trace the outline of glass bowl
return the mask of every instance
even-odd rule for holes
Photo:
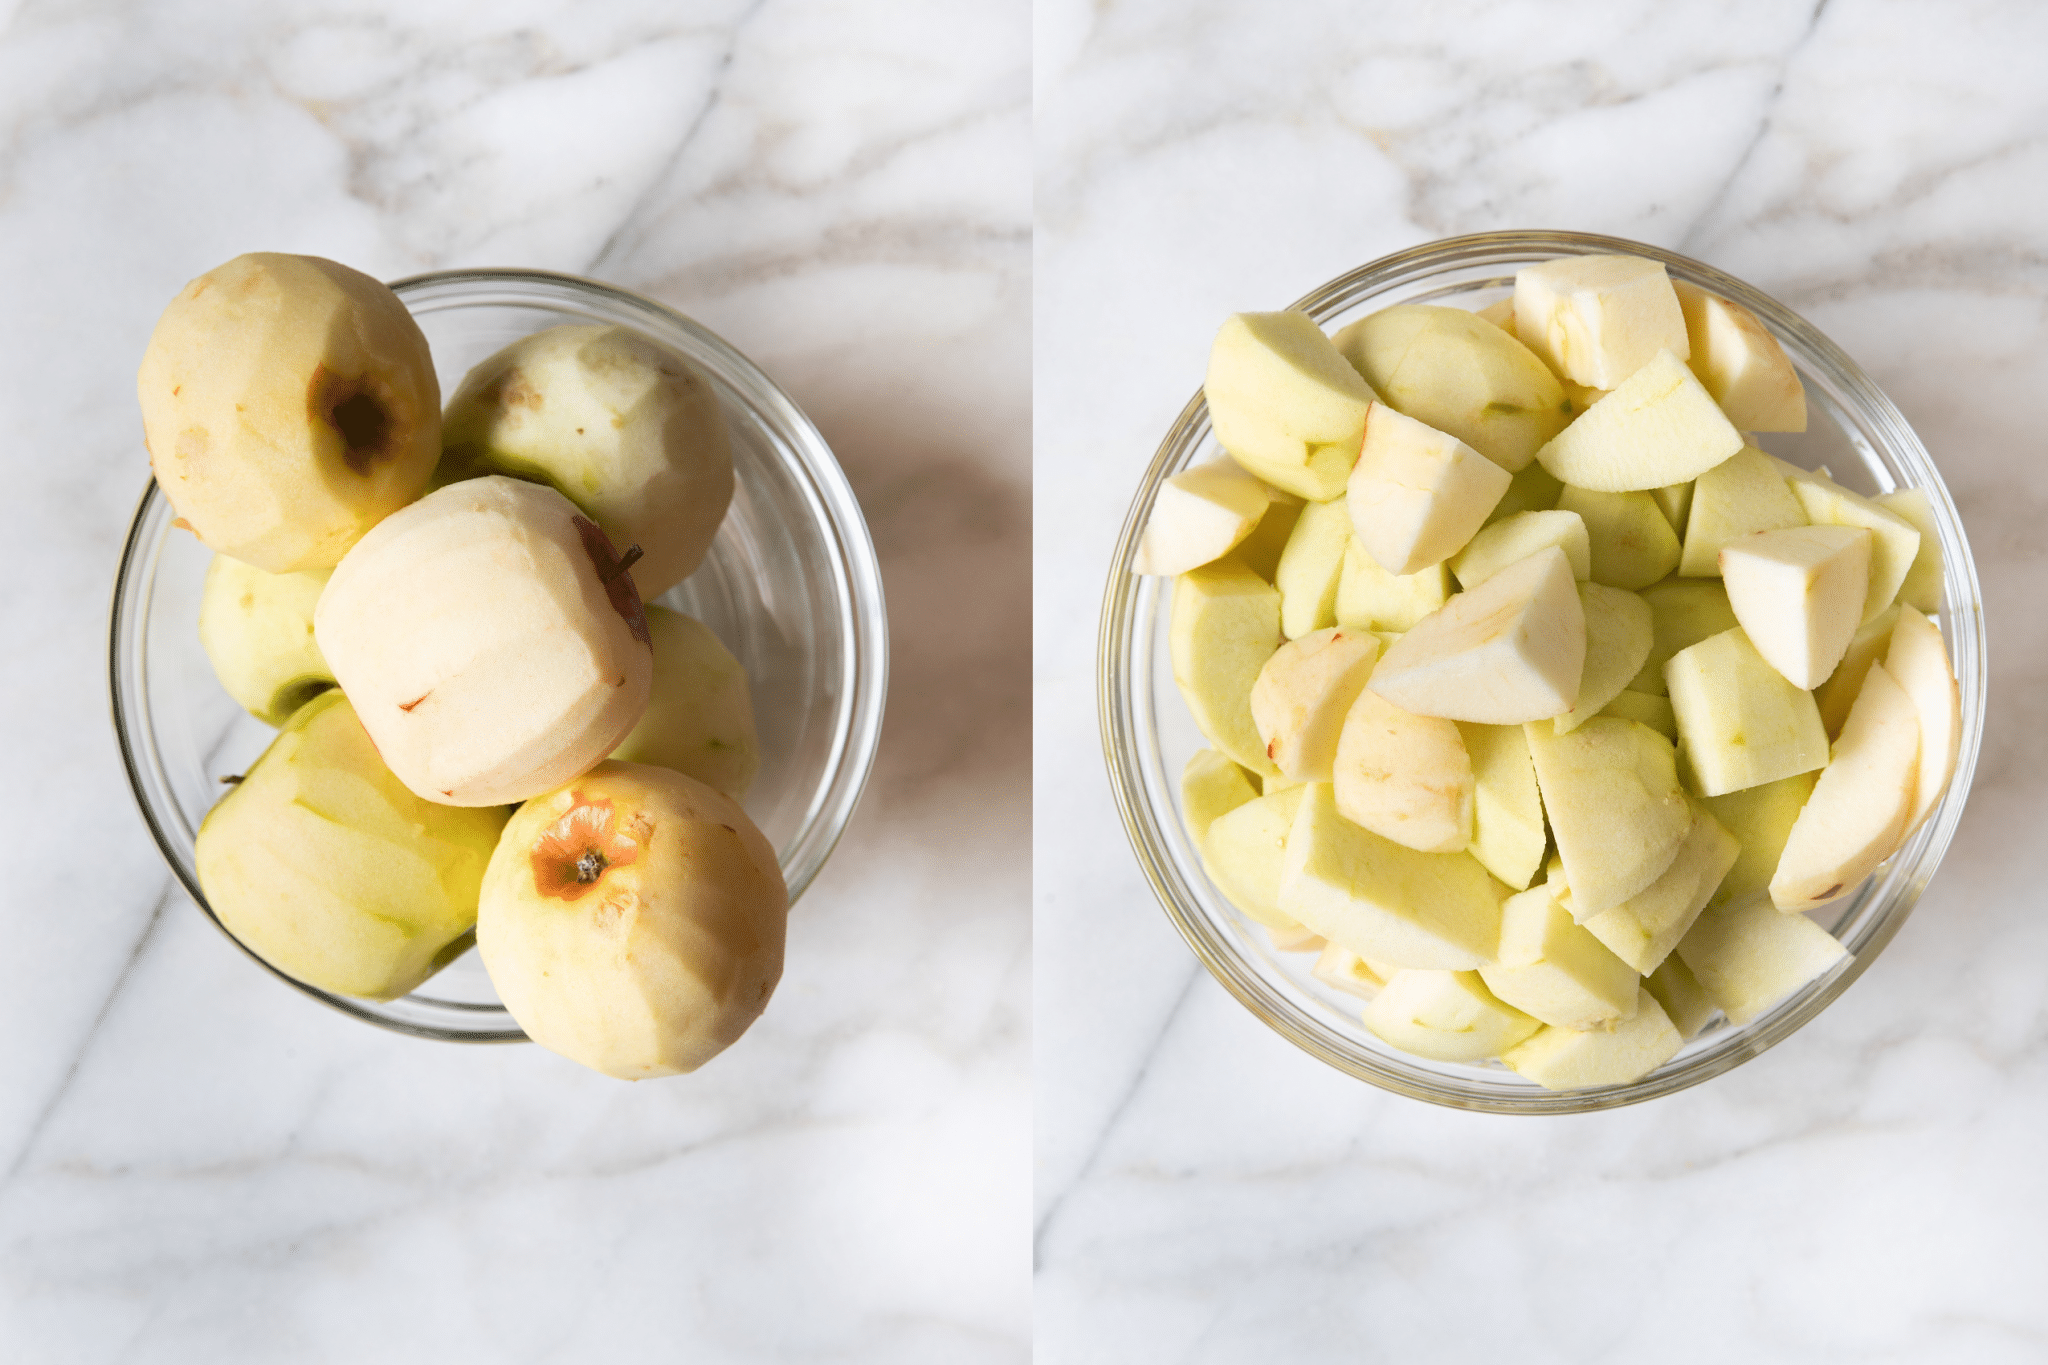
[[[1174,687],[1167,641],[1170,583],[1130,573],[1139,538],[1163,481],[1182,469],[1220,455],[1199,390],[1166,435],[1131,505],[1112,561],[1099,640],[1098,705],[1112,787],[1135,852],[1168,915],[1204,964],[1246,1007],[1283,1036],[1332,1066],[1397,1093],[1449,1106],[1500,1113],[1566,1113],[1612,1108],[1674,1092],[1721,1074],[1790,1036],[1848,988],[1897,932],[1947,849],[1964,806],[1981,742],[1987,673],[1980,588],[1961,521],[1928,453],[1892,403],[1840,348],[1784,306],[1717,270],[1667,251],[1620,239],[1567,233],[1505,232],[1446,239],[1375,261],[1321,286],[1293,305],[1330,330],[1395,303],[1427,303],[1478,309],[1509,296],[1518,267],[1568,255],[1626,253],[1662,260],[1671,274],[1746,306],[1779,338],[1806,385],[1809,431],[1760,437],[1770,452],[1810,469],[1826,463],[1838,481],[1865,494],[1919,486],[1932,504],[1947,569],[1941,618],[1962,693],[1962,744],[1952,786],[1926,823],[1858,892],[1813,914],[1853,956],[1745,1027],[1718,1017],[1666,1064],[1631,1085],[1565,1092],[1548,1092],[1502,1066],[1436,1063],[1394,1050],[1364,1028],[1358,1002],[1311,977],[1312,954],[1282,953],[1208,881],[1179,811],[1179,778],[1186,761],[1206,744]]]
[[[879,566],[858,502],[821,434],[783,391],[741,354],[703,326],[656,303],[603,284],[548,272],[494,269],[440,272],[407,278],[392,285],[427,335],[445,396],[472,366],[516,339],[559,324],[621,324],[683,354],[714,383],[728,424],[737,480],[731,508],[702,567],[657,601],[704,621],[739,659],[750,680],[761,751],[761,769],[743,805],[775,846],[793,904],[816,874],[844,829],[873,764],[886,689],[886,622]],[[276,733],[241,710],[219,685],[196,633],[200,594],[212,552],[172,526],[173,512],[152,480],[141,499],[121,556],[110,619],[113,720],[135,799],[167,863],[199,908],[214,918],[194,871],[194,833],[230,775],[244,771]],[[416,1036],[463,1042],[519,1041],[525,1036],[498,1000],[475,952],[466,952],[412,994],[386,1002],[338,996],[265,968],[303,992],[359,1019]]]

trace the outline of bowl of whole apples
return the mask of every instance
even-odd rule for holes
[[[734,1042],[765,1008],[781,973],[788,912],[842,833],[873,762],[886,683],[886,627],[878,567],[856,499],[817,429],[763,373],[709,330],[657,304],[593,281],[529,270],[449,271],[386,284],[319,257],[244,255],[192,280],[161,315],[137,377],[152,478],[131,527],[114,590],[110,665],[116,729],[138,805],[168,864],[198,905],[255,960],[303,992],[358,1018],[419,1036],[460,1041],[534,1040],[593,1069],[629,1079],[691,1071]]]
[[[1456,1107],[1530,1114],[1609,1108],[1672,1092],[1723,1072],[1791,1035],[1848,987],[1896,932],[1937,866],[1959,820],[1980,742],[1986,676],[1980,592],[1962,525],[1928,454],[1893,405],[1836,345],[1779,303],[1706,265],[1640,244],[1589,235],[1517,232],[1449,239],[1367,264],[1281,310],[1224,319],[1199,393],[1164,440],[1125,522],[1104,604],[1098,697],[1112,782],[1134,849],[1175,925],[1217,978],[1274,1029],[1328,1063],[1395,1092]]]

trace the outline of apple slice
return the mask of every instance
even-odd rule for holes
[[[1131,569],[1137,574],[1172,576],[1198,568],[1229,553],[1253,531],[1270,506],[1266,486],[1226,456],[1184,471],[1172,477],[1160,488]]]
[[[1736,837],[1742,847],[1736,861],[1708,901],[1708,908],[1738,902],[1766,893],[1798,814],[1810,796],[1819,773],[1809,772],[1700,800],[1716,820]]]
[[[1580,920],[1587,930],[1635,972],[1646,975],[1656,970],[1695,921],[1738,858],[1740,847],[1736,839],[1696,802],[1691,805],[1692,822],[1671,864],[1649,887],[1616,906]]]
[[[1515,891],[1527,888],[1542,864],[1548,836],[1535,772],[1522,727],[1456,722],[1473,770],[1473,835],[1468,851],[1493,875]]]
[[[1553,722],[1558,734],[1568,733],[1601,712],[1622,691],[1646,661],[1653,642],[1653,617],[1649,605],[1635,593],[1583,581],[1577,587],[1584,613],[1587,643],[1584,669],[1578,695],[1571,709],[1557,716]]]
[[[1267,927],[1289,932],[1301,929],[1296,918],[1280,909],[1279,900],[1285,848],[1289,833],[1308,787],[1298,786],[1247,802],[1213,819],[1203,839],[1201,849],[1204,870],[1229,901],[1251,919]]]
[[[1570,709],[1578,694],[1585,658],[1585,619],[1569,562],[1561,550],[1550,546],[1493,575],[1475,589],[1456,595],[1440,610],[1415,625],[1387,650],[1368,687],[1403,709],[1417,714],[1492,724],[1509,724],[1552,717]]]
[[[1718,560],[1732,611],[1758,653],[1796,687],[1811,690],[1825,681],[1841,661],[1863,617],[1863,597],[1868,588],[1872,533],[1862,528],[1830,525],[1794,527],[1758,532],[1723,547]]]
[[[1677,1054],[1685,1041],[1654,996],[1641,987],[1635,1013],[1610,1032],[1570,1030],[1549,1026],[1500,1055],[1504,1065],[1549,1090],[1564,1091],[1630,1084],[1649,1074]]]
[[[1346,628],[1404,632],[1443,606],[1451,595],[1450,576],[1445,564],[1432,565],[1408,576],[1389,574],[1354,537],[1345,547],[1336,601],[1336,623]],[[1342,502],[1329,505],[1343,509]]]
[[[1496,998],[1476,971],[1408,970],[1398,971],[1363,1011],[1365,1027],[1395,1049],[1435,1061],[1477,1063],[1500,1054],[1534,1033],[1540,1022]]]
[[[314,613],[317,642],[387,765],[413,792],[430,801],[471,806],[507,805],[549,790],[587,770],[618,746],[641,718],[650,694],[653,663],[650,633],[630,574],[598,527],[554,489],[494,475],[450,485],[384,519],[357,543],[334,571]]]
[[[1570,256],[1522,268],[1516,275],[1514,299],[1516,337],[1562,377],[1581,385],[1612,391],[1665,350],[1684,360],[1689,349],[1684,317],[1663,264],[1636,256]]]
[[[1337,809],[1348,820],[1395,843],[1426,853],[1462,852],[1472,840],[1475,786],[1473,769],[1456,722],[1412,715],[1367,689],[1358,693],[1344,720],[1336,746],[1333,785]]]
[[[1703,913],[1674,952],[1688,967],[1711,1002],[1737,1026],[1750,1023],[1811,982],[1826,974],[1851,956],[1836,939],[1804,915],[1779,913],[1767,899],[1720,906]]]
[[[1719,550],[1753,533],[1806,525],[1808,520],[1773,459],[1752,446],[1745,446],[1732,457],[1698,476],[1678,572],[1687,577],[1719,577]]]
[[[1632,590],[1647,587],[1664,579],[1680,561],[1680,543],[1653,495],[1646,491],[1614,493],[1587,490],[1567,485],[1558,500],[1558,510],[1574,512],[1584,520],[1589,540],[1591,580],[1611,587]]]
[[[269,725],[280,728],[308,699],[334,684],[333,673],[319,649],[313,626],[314,609],[330,575],[326,569],[290,574],[270,574],[225,555],[216,555],[209,565],[202,590],[198,629],[202,644],[224,689],[249,713]]]
[[[1837,667],[1815,691],[1816,702],[1830,741],[1838,737],[1870,665],[1884,656],[1900,613],[1899,605],[1895,605],[1861,625]]]
[[[1368,407],[1376,400],[1371,389],[1306,313],[1289,311],[1235,314],[1221,328],[1211,351],[1203,390],[1217,441],[1245,468],[1274,485],[1311,501],[1328,501],[1340,495],[1361,447]]]
[[[1262,667],[1250,694],[1251,713],[1267,755],[1284,777],[1297,782],[1330,780],[1348,714],[1367,682],[1381,646],[1373,634],[1331,627],[1283,644]]]
[[[1643,987],[1661,1006],[1682,1040],[1689,1040],[1698,1034],[1715,1012],[1715,1006],[1696,977],[1675,950],[1642,983]]]
[[[236,258],[188,283],[165,310],[152,333],[137,379],[145,441],[159,486],[183,525],[211,548],[272,574],[331,568],[374,525],[424,492],[441,452],[441,403],[436,372],[421,328],[389,288],[365,274],[317,257],[254,252]]]
[[[1332,787],[1320,783],[1301,788],[1301,803],[1286,839],[1278,908],[1311,930],[1370,959],[1404,967],[1467,970],[1493,960],[1498,946],[1501,887],[1466,853],[1419,853],[1357,827],[1338,812]]]
[[[1565,484],[1590,490],[1612,492],[1647,490],[1696,478],[1738,451],[1745,442],[1681,359],[1668,350],[1661,352],[1539,450],[1537,460]]]
[[[1900,846],[1914,811],[1921,735],[1921,717],[1913,699],[1881,664],[1872,664],[1828,764],[1794,824],[1770,886],[1772,901],[1783,911],[1804,911],[1826,903],[1853,889]]]
[[[1510,898],[1503,904],[1500,961],[1478,969],[1489,990],[1504,1002],[1549,1025],[1580,1030],[1607,1027],[1632,1015],[1638,1005],[1638,973],[1608,949],[1558,905],[1547,887],[1539,886]]]
[[[1560,431],[1570,417],[1559,382],[1541,360],[1509,334],[1462,309],[1423,305],[1399,305],[1378,311],[1340,330],[1332,341],[1385,403],[1429,426],[1459,439],[1512,474],[1532,463],[1536,449]]]
[[[1868,590],[1862,618],[1867,622],[1893,604],[1917,557],[1921,535],[1911,522],[1872,501],[1838,485],[1821,472],[1808,472],[1790,468],[1786,481],[1811,524],[1862,527],[1873,532]]]
[[[1243,768],[1215,750],[1202,749],[1191,758],[1183,771],[1181,789],[1183,818],[1190,837],[1199,849],[1214,820],[1259,797],[1260,791]]]
[[[1453,436],[1435,430],[1382,402],[1369,408],[1361,452],[1347,482],[1347,502],[1356,539],[1390,574],[1407,575],[1448,559],[1472,538],[1511,483],[1508,473]]]
[[[1694,820],[1679,784],[1671,744],[1646,727],[1620,719],[1596,717],[1564,736],[1547,723],[1524,726],[1544,805],[1571,893],[1573,916],[1581,922],[1644,891],[1671,866]]]
[[[1670,579],[1646,589],[1639,594],[1652,610],[1653,644],[1642,670],[1627,685],[1632,690],[1660,697],[1667,696],[1664,668],[1670,657],[1707,638],[1736,627],[1737,622],[1721,582],[1692,582]]]
[[[1592,576],[1592,558],[1586,522],[1577,512],[1566,510],[1523,511],[1486,525],[1449,563],[1462,588],[1469,591],[1501,570],[1553,544],[1566,554],[1575,579],[1583,582]]]
[[[1751,432],[1803,432],[1806,428],[1806,405],[1802,382],[1779,342],[1747,309],[1682,280],[1673,282],[1688,336],[1690,366],[1736,426]]]
[[[1267,755],[1250,710],[1250,694],[1261,669],[1281,643],[1279,592],[1233,558],[1229,557],[1176,578],[1168,639],[1174,679],[1201,732],[1224,754],[1259,775],[1278,772]]]
[[[1821,768],[1828,763],[1828,744],[1812,694],[1794,685],[1764,660],[1739,626],[1706,639],[1675,654],[1665,666],[1665,677],[1679,732],[1701,796],[1715,796]]]
[[[1914,808],[1905,826],[1908,835],[1926,819],[1947,788],[1959,754],[1961,721],[1959,691],[1939,629],[1925,616],[1908,606],[1901,609],[1883,667],[1913,700],[1920,721],[1921,735]]]
[[[1924,490],[1908,487],[1871,500],[1879,507],[1907,521],[1921,534],[1913,561],[1901,583],[1897,600],[1921,612],[1931,615],[1939,611],[1943,601],[1944,565],[1939,536],[1930,500]]]
[[[1345,556],[1352,539],[1350,513],[1343,500],[1303,504],[1271,580],[1281,593],[1281,631],[1290,641],[1338,623],[1336,609]]]

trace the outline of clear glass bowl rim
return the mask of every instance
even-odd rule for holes
[[[1102,741],[1114,799],[1143,872],[1170,920],[1209,972],[1254,1015],[1303,1050],[1341,1071],[1398,1094],[1453,1108],[1506,1114],[1564,1114],[1616,1108],[1687,1089],[1759,1055],[1805,1025],[1860,977],[1903,924],[1950,844],[1966,801],[1981,745],[1988,677],[1981,589],[1960,516],[1927,450],[1894,404],[1841,349],[1799,315],[1742,281],[1678,253],[1621,238],[1559,231],[1508,231],[1444,238],[1380,258],[1337,277],[1288,306],[1325,323],[1354,303],[1447,273],[1497,265],[1504,272],[1544,259],[1581,254],[1633,254],[1659,260],[1674,274],[1746,307],[1842,402],[1872,442],[1930,497],[1946,560],[1944,589],[1963,710],[1962,740],[1956,771],[1939,807],[1854,903],[1879,895],[1883,902],[1868,916],[1849,909],[1859,928],[1843,941],[1854,957],[1748,1025],[1721,1029],[1717,1041],[1629,1085],[1556,1093],[1502,1082],[1483,1086],[1368,1052],[1273,987],[1197,906],[1197,890],[1172,854],[1163,822],[1178,822],[1177,812],[1154,808],[1141,773],[1140,746],[1151,742],[1134,711],[1130,663],[1133,647],[1152,648],[1134,635],[1141,594],[1163,591],[1129,570],[1160,485],[1201,451],[1210,434],[1204,395],[1198,388],[1162,441],[1127,514],[1110,564],[1098,644],[1097,699]]]
[[[832,585],[845,645],[831,761],[782,866],[792,908],[819,872],[846,828],[870,777],[878,750],[888,679],[888,626],[880,565],[863,513],[843,470],[815,425],[774,381],[719,335],[674,309],[610,284],[560,272],[523,268],[470,268],[419,273],[389,283],[402,300],[459,298],[464,306],[556,307],[566,297],[595,296],[613,311],[640,318],[652,332],[681,331],[713,356],[764,424],[777,428],[796,453],[795,475],[831,544]],[[124,672],[123,633],[134,623],[138,641],[155,565],[141,563],[142,541],[163,496],[153,476],[147,483],[125,536],[109,609],[109,699],[112,722],[131,794],[167,867],[202,913],[228,940],[276,979],[346,1015],[408,1036],[463,1043],[527,1042],[517,1026],[490,1032],[460,1031],[380,1014],[357,1001],[310,986],[276,969],[221,926],[197,882],[181,862],[154,806],[153,787],[137,750],[147,733],[147,707]],[[140,679],[139,644],[132,672]]]

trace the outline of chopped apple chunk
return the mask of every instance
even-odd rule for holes
[[[1826,766],[1791,831],[1770,886],[1771,900],[1784,912],[1816,908],[1850,891],[1901,845],[1914,808],[1921,732],[1920,715],[1914,701],[1881,664],[1873,664]]]
[[[1692,806],[1692,822],[1670,866],[1646,889],[1616,906],[1581,920],[1586,929],[1635,972],[1646,975],[1656,970],[1694,922],[1740,854],[1738,841],[1696,802]]]
[[[1279,592],[1240,563],[1229,557],[1176,578],[1168,637],[1174,679],[1199,728],[1217,749],[1261,776],[1278,771],[1266,752],[1251,712],[1249,696],[1263,666],[1281,644]]]
[[[1811,524],[1862,527],[1874,533],[1863,619],[1867,622],[1893,604],[1917,556],[1921,535],[1911,522],[1868,499],[1836,484],[1822,472],[1791,471],[1787,476],[1790,487]]]
[[[1324,503],[1303,504],[1270,580],[1281,593],[1281,629],[1289,640],[1338,624],[1337,605],[1345,558],[1352,543],[1350,513],[1342,500]]]
[[[1329,781],[1348,714],[1367,683],[1381,645],[1373,634],[1332,627],[1283,644],[1265,663],[1252,687],[1250,709],[1267,755],[1284,776],[1295,781]]]
[[[1806,430],[1806,405],[1802,383],[1779,342],[1749,310],[1682,280],[1673,282],[1688,336],[1689,364],[1732,423],[1746,431],[1799,432]]]
[[[1370,408],[1361,451],[1347,483],[1347,501],[1355,537],[1384,569],[1395,575],[1411,574],[1444,561],[1465,546],[1509,487],[1510,475],[1455,437],[1439,432],[1383,403]]]
[[[1501,1000],[1546,1024],[1575,1029],[1606,1028],[1632,1014],[1638,1006],[1638,973],[1610,951],[1587,930],[1575,924],[1544,885],[1511,897],[1503,904],[1500,961],[1478,969],[1487,986]]]
[[[1257,798],[1214,818],[1200,844],[1205,871],[1229,901],[1247,916],[1270,928],[1289,930],[1299,928],[1297,920],[1279,907],[1280,884],[1286,840],[1307,789],[1302,786]]]
[[[1867,529],[1842,526],[1800,526],[1756,533],[1724,546],[1720,554],[1722,578],[1738,621],[1759,654],[1794,686],[1809,690],[1823,683],[1841,661],[1862,619],[1872,538]]]
[[[1518,270],[1514,294],[1515,336],[1562,377],[1580,385],[1612,391],[1664,350],[1683,360],[1689,351],[1685,319],[1663,263],[1632,256],[1571,256]]]
[[[1487,524],[1449,563],[1463,590],[1470,590],[1503,569],[1546,547],[1555,546],[1565,553],[1575,578],[1582,582],[1592,577],[1591,549],[1586,521],[1576,512],[1567,510],[1523,511]]]
[[[1779,913],[1769,901],[1758,900],[1714,908],[1702,914],[1675,950],[1713,1004],[1738,1026],[1750,1023],[1851,956],[1835,938],[1803,915]]]
[[[1537,460],[1568,486],[1607,492],[1647,490],[1693,479],[1737,452],[1745,442],[1680,358],[1664,350],[1539,450]]]
[[[1132,570],[1140,574],[1173,576],[1197,568],[1229,553],[1254,530],[1271,504],[1264,484],[1226,456],[1174,475],[1161,489],[1141,539]]]
[[[1828,762],[1828,744],[1812,694],[1788,681],[1765,661],[1739,626],[1679,651],[1665,665],[1666,683],[1684,749],[1702,796],[1714,796],[1820,768]]]
[[[1569,563],[1562,551],[1551,546],[1496,574],[1471,591],[1459,594],[1404,634],[1385,654],[1368,687],[1414,714],[1493,724],[1509,724],[1550,718],[1570,709],[1578,693],[1585,660],[1585,619]]]
[[[1203,389],[1216,438],[1241,465],[1267,482],[1311,501],[1327,501],[1339,495],[1360,449],[1368,407],[1376,400],[1369,387],[1306,313],[1282,312],[1236,314],[1223,325],[1212,348]]]
[[[1183,818],[1191,838],[1199,848],[1214,820],[1259,797],[1261,792],[1243,768],[1216,750],[1202,749],[1191,758],[1183,771],[1181,789]]]
[[[1644,891],[1672,864],[1692,825],[1692,814],[1678,780],[1671,744],[1648,728],[1626,720],[1597,717],[1566,735],[1557,735],[1549,724],[1535,723],[1524,726],[1543,801],[1572,898],[1574,918],[1583,921]]]
[[[1445,1062],[1478,1062],[1497,1056],[1537,1031],[1540,1022],[1496,998],[1477,972],[1413,969],[1396,972],[1362,1013],[1365,1026],[1389,1045],[1414,1055]]]
[[[1473,767],[1455,721],[1413,715],[1368,690],[1359,692],[1344,719],[1335,750],[1333,786],[1337,808],[1343,816],[1364,829],[1409,848],[1430,854],[1463,851],[1472,840],[1475,786]]]
[[[1693,507],[1686,526],[1678,574],[1688,577],[1720,577],[1719,553],[1722,547],[1754,533],[1808,524],[1806,516],[1773,459],[1751,445],[1747,445],[1719,465],[1699,475],[1694,484]]]
[[[1629,1084],[1641,1079],[1677,1054],[1684,1040],[1655,997],[1640,986],[1637,1008],[1629,1018],[1610,1031],[1581,1031],[1548,1026],[1500,1056],[1506,1066],[1549,1090],[1563,1091]]]
[[[1473,837],[1468,851],[1499,880],[1516,891],[1527,888],[1542,865],[1548,837],[1535,771],[1522,727],[1457,722],[1474,774]]]
[[[1336,623],[1344,627],[1403,633],[1444,605],[1451,595],[1448,569],[1439,563],[1409,575],[1390,575],[1354,537],[1345,548],[1336,601]],[[1343,508],[1341,501],[1330,506]]]
[[[1650,606],[1634,593],[1589,582],[1578,585],[1587,631],[1586,660],[1578,695],[1573,707],[1553,720],[1558,734],[1568,733],[1603,710],[1641,669],[1653,643],[1653,621]]]
[[[1567,485],[1558,502],[1558,510],[1577,513],[1584,522],[1589,539],[1591,580],[1606,586],[1630,590],[1642,589],[1662,580],[1680,564],[1680,542],[1650,492],[1595,492]]]
[[[1907,822],[1908,835],[1926,819],[1947,787],[1959,756],[1961,724],[1959,687],[1953,673],[1939,629],[1928,618],[1909,606],[1902,608],[1891,639],[1884,667],[1913,700],[1920,721],[1921,735],[1914,808]]]

